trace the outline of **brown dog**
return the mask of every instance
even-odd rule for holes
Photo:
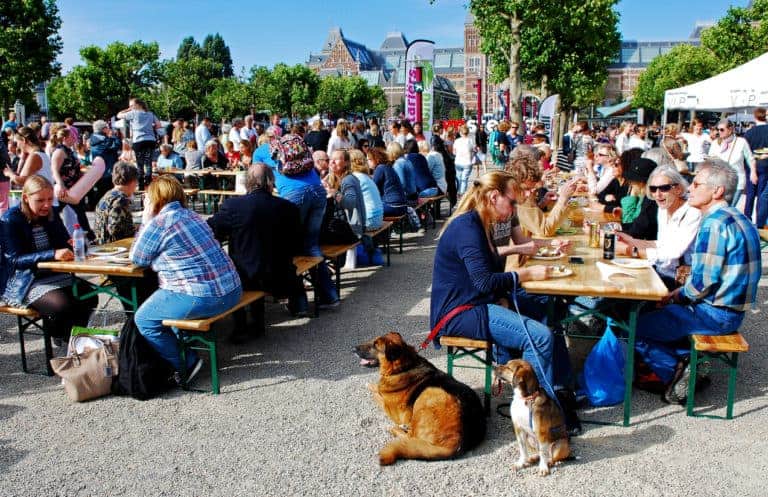
[[[514,396],[510,408],[511,417],[520,452],[520,456],[514,467],[518,470],[539,461],[539,475],[544,476],[549,474],[549,466],[570,457],[569,443],[563,415],[559,407],[541,388],[531,365],[526,360],[511,360],[507,364],[494,368],[495,375],[513,386]]]
[[[406,344],[399,334],[392,332],[356,347],[355,352],[361,359],[362,364],[372,366],[378,364],[380,371],[379,383],[367,385],[376,401],[395,424],[389,431],[397,438],[386,445],[379,453],[380,465],[390,465],[401,459],[416,459],[433,460],[453,458],[473,448],[483,440],[486,430],[486,421],[480,399],[474,391],[436,368],[428,361],[419,355],[413,347]]]

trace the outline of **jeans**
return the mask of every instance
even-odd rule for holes
[[[437,195],[438,193],[438,188],[436,187],[431,187],[419,192],[419,197],[432,197]]]
[[[756,225],[759,229],[765,226],[768,221],[768,172],[766,172],[766,185],[760,190],[758,185],[757,206]]]
[[[756,209],[756,213],[755,224],[760,228],[765,225],[768,214],[768,204],[765,203],[768,198],[765,194],[766,188],[768,184],[768,171],[763,168],[758,168],[758,181],[757,185],[753,184],[748,178],[746,189],[746,201],[744,209],[744,213],[751,221],[752,217],[753,209]],[[749,172],[746,174],[749,176]]]
[[[170,363],[177,372],[181,370],[178,339],[170,328],[162,325],[163,319],[194,319],[210,317],[220,313],[236,305],[241,297],[242,290],[239,288],[222,297],[200,297],[159,289],[154,293],[140,306],[135,315],[135,322],[140,332],[163,359]],[[187,356],[187,369],[191,368],[197,360],[196,354],[190,352]]]
[[[488,304],[489,324],[490,335],[497,347],[497,362],[503,364],[507,362],[511,356],[510,349],[522,350],[523,358],[531,364],[539,379],[541,384],[550,395],[554,396],[554,390],[567,386],[570,369],[570,365],[564,340],[561,336],[554,336],[548,327],[540,322],[495,304]]]
[[[138,172],[139,186],[142,189],[151,182],[152,174],[152,155],[157,145],[155,141],[151,140],[146,140],[134,143],[133,142],[132,148],[136,156]]]
[[[319,243],[319,237],[326,206],[326,192],[322,185],[308,185],[304,188],[286,192],[284,197],[299,207],[301,221],[304,231],[304,254],[312,256],[323,256]],[[338,300],[339,296],[331,279],[329,271],[325,263],[321,263],[317,271],[317,280],[312,283],[317,286],[319,303],[323,304],[332,303]]]
[[[459,195],[463,195],[466,191],[468,186],[468,182],[470,177],[472,173],[473,166],[472,164],[464,165],[456,164],[457,179],[458,191],[457,189]]]
[[[671,304],[661,309],[640,315],[637,324],[636,339],[636,350],[643,360],[665,383],[669,383],[673,377],[678,358],[689,354],[688,336],[692,334],[715,335],[723,335],[736,332],[744,317],[744,313],[714,306],[704,302],[689,305]]]

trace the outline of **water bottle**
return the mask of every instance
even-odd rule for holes
[[[84,232],[79,224],[75,224],[73,234],[74,260],[80,262],[85,261],[86,257],[86,238]]]

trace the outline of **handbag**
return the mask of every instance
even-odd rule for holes
[[[135,324],[133,317],[129,317],[125,322],[120,332],[120,340],[119,363],[121,372],[115,385],[114,394],[119,395],[129,396],[139,400],[146,400],[156,397],[176,386],[173,366],[162,358],[142,335]]]
[[[347,219],[346,212],[332,197],[328,197],[320,237],[320,244],[341,245],[350,244],[359,241],[359,239],[352,229]]]
[[[110,340],[87,334],[79,334],[71,336],[69,344],[69,353],[66,357],[50,359],[50,363],[55,374],[62,378],[65,391],[70,400],[74,402],[80,402],[104,396],[111,392],[113,379],[118,373],[118,357],[119,343]]]

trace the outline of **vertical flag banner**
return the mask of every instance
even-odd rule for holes
[[[559,95],[552,95],[548,97],[541,103],[538,120],[545,126],[547,136],[551,142],[553,139],[553,135],[552,122],[557,110]]]
[[[430,131],[433,123],[433,105],[434,59],[434,42],[426,40],[415,40],[408,45],[406,52],[405,116],[410,122],[421,121],[423,130]]]

